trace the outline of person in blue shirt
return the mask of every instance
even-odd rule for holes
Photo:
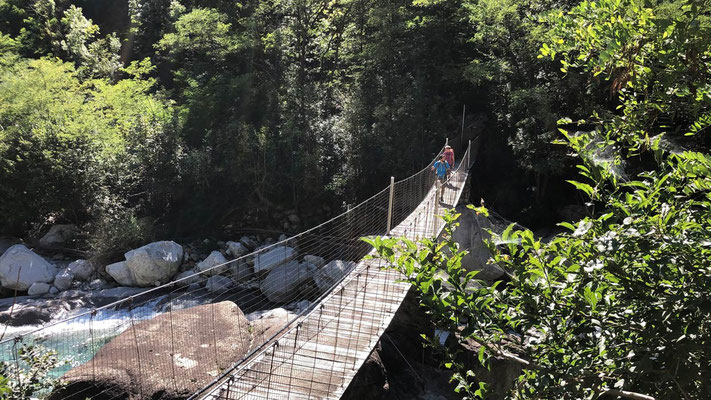
[[[440,201],[443,201],[444,187],[445,181],[446,183],[447,172],[450,168],[450,166],[446,159],[445,155],[441,154],[438,161],[435,162],[431,169],[436,171],[438,188]]]

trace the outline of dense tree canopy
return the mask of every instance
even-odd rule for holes
[[[0,0],[1,65],[0,144],[3,184],[0,231],[24,235],[52,220],[107,227],[107,208],[158,229],[162,236],[216,232],[225,224],[243,222],[247,210],[277,208],[310,209],[315,204],[330,206],[331,213],[384,187],[390,175],[404,177],[430,159],[448,136],[459,152],[468,139],[481,138],[473,195],[530,224],[547,225],[562,218],[561,207],[584,202],[563,181],[575,175],[574,162],[564,147],[550,143],[560,136],[555,122],[566,116],[575,120],[615,110],[619,100],[609,94],[606,75],[591,79],[579,69],[561,71],[556,60],[539,56],[539,50],[554,28],[539,20],[551,10],[569,9],[575,2],[492,0],[338,0],[256,1],[128,0],[119,2],[67,0]],[[468,106],[463,135],[460,131],[462,105]],[[672,14],[676,7],[663,2],[658,8]],[[37,197],[37,201],[23,202],[23,196]],[[326,217],[315,215],[307,224]]]

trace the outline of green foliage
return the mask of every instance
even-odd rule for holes
[[[563,70],[580,69],[591,72],[595,76],[604,76],[608,81],[610,92],[617,95],[619,112],[615,114],[594,115],[592,121],[602,126],[595,141],[592,137],[580,140],[587,143],[596,142],[596,147],[610,148],[609,143],[620,143],[629,154],[613,154],[617,160],[646,151],[659,151],[682,143],[679,137],[690,131],[697,132],[708,126],[708,108],[711,101],[711,85],[707,72],[710,65],[711,27],[707,13],[710,5],[704,1],[685,1],[677,3],[679,10],[668,15],[662,8],[658,16],[655,10],[637,1],[582,2],[567,14],[560,13],[551,15],[547,20],[552,26],[552,43],[541,48],[541,56],[560,57]],[[581,149],[587,157],[593,150]]]
[[[513,231],[513,225],[489,243],[493,262],[507,270],[510,281],[505,284],[476,281],[474,274],[462,271],[458,249],[447,236],[440,244],[426,240],[418,246],[408,241],[373,242],[377,250],[414,285],[438,327],[482,344],[484,353],[518,362],[524,368],[508,397],[513,398],[598,398],[604,395],[650,399],[703,399],[709,397],[711,325],[705,315],[711,307],[709,278],[711,256],[707,233],[711,227],[711,159],[706,152],[677,150],[675,141],[686,132],[703,134],[711,107],[708,75],[697,71],[709,71],[711,43],[703,3],[681,2],[679,11],[659,15],[635,1],[583,2],[569,12],[552,13],[548,20],[553,26],[550,42],[541,47],[541,57],[561,58],[564,72],[576,70],[596,76],[607,73],[610,90],[618,95],[618,113],[595,113],[590,121],[578,121],[578,126],[595,125],[595,132],[570,132],[561,128],[568,146],[583,162],[578,166],[583,182],[570,181],[598,212],[576,223],[562,223],[569,231],[544,244],[529,231]],[[459,372],[460,387],[475,397],[468,374]],[[444,220],[452,227],[454,215],[446,215]],[[568,127],[574,126],[569,119],[560,121]],[[493,246],[494,241],[507,244],[503,247]],[[700,141],[684,143],[699,146]]]
[[[0,124],[5,128],[0,131],[0,178],[4,183],[0,188],[0,225],[8,231],[21,232],[33,223],[42,223],[46,217],[54,216],[79,222],[84,221],[103,192],[121,197],[142,191],[142,185],[150,185],[151,180],[141,181],[156,164],[147,162],[147,148],[156,137],[164,137],[173,121],[169,105],[160,97],[149,94],[153,81],[138,79],[125,79],[115,84],[102,80],[80,81],[76,70],[69,64],[49,59],[21,61],[0,69]],[[159,185],[144,186],[154,194]],[[113,174],[121,171],[119,178]],[[135,67],[128,71],[139,70]]]
[[[38,395],[43,396],[58,388],[63,384],[61,380],[50,376],[51,371],[63,365],[58,359],[55,351],[46,349],[38,345],[25,345],[20,346],[17,350],[18,363],[5,361],[0,363],[0,398],[7,400],[24,400]]]
[[[202,8],[196,8],[189,12],[181,15],[186,9],[175,6],[171,8],[172,16],[177,17],[174,27],[175,32],[166,34],[155,46],[160,50],[167,51],[175,62],[180,62],[190,58],[203,57],[205,62],[222,62],[227,55],[238,47],[239,43],[231,33],[231,24],[227,22],[227,17],[216,9]],[[180,5],[176,1],[171,4]]]
[[[71,5],[69,9],[65,12],[60,22],[65,32],[65,39],[60,42],[61,48],[80,66],[79,70],[82,76],[101,77],[113,78],[121,66],[119,59],[120,42],[116,35],[111,34],[101,39],[95,39],[99,32],[99,27],[83,16],[82,9]]]
[[[120,258],[127,251],[150,242],[154,237],[153,222],[148,218],[139,219],[136,214],[136,210],[127,208],[126,202],[116,198],[104,197],[93,206],[95,215],[89,228],[91,234],[88,240],[88,244],[91,249],[92,260],[108,263]]]

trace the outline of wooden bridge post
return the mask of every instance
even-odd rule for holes
[[[387,229],[386,236],[391,234],[390,233],[392,225],[393,199],[394,201],[394,178],[392,175],[390,180],[389,203],[388,209],[387,224]]]

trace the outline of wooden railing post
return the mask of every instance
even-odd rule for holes
[[[387,222],[387,230],[386,235],[390,235],[392,224],[393,201],[394,199],[394,177],[391,176],[390,182],[389,201],[388,211]]]

